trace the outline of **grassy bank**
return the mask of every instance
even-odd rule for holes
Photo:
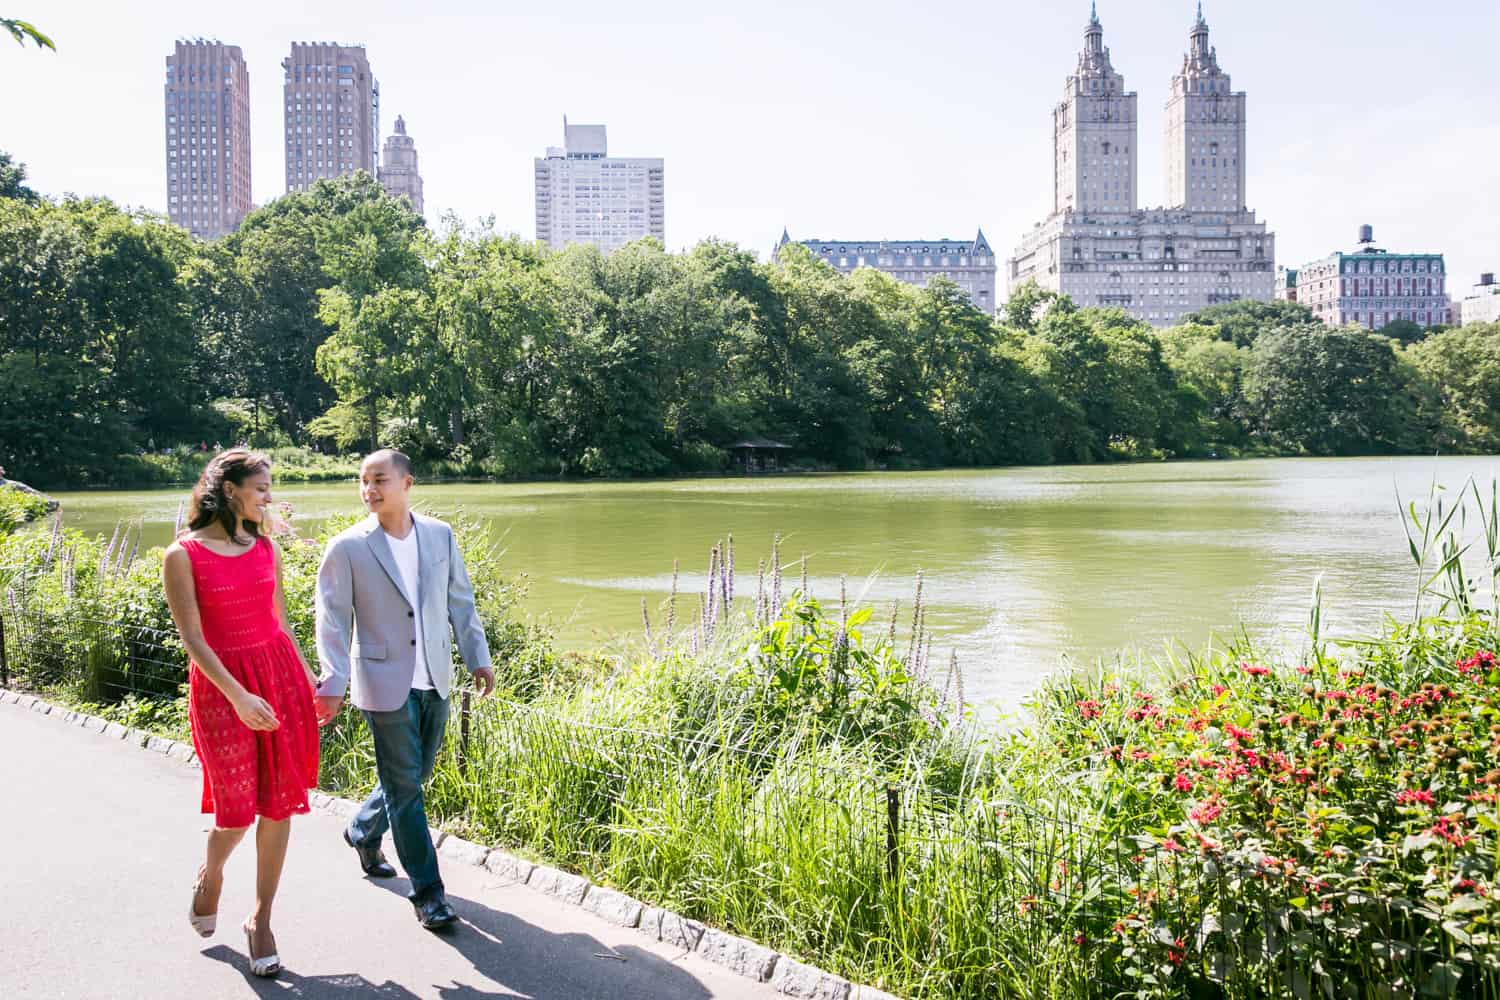
[[[0,485],[0,537],[10,534],[30,522],[44,516],[47,510],[47,502],[44,497],[7,485]]]
[[[184,445],[158,452],[121,455],[111,468],[109,477],[89,484],[94,487],[109,488],[188,484],[196,482],[207,463],[220,449],[205,450]],[[287,483],[345,481],[357,478],[360,458],[356,455],[326,455],[304,447],[277,447],[263,450],[272,460],[278,481]]]
[[[920,597],[902,616],[903,630],[782,578],[773,555],[753,593],[738,594],[728,545],[714,557],[711,589],[651,610],[637,650],[611,658],[556,655],[545,633],[515,620],[523,581],[503,576],[476,525],[460,529],[501,673],[502,697],[457,713],[428,801],[437,820],[466,837],[519,850],[871,984],[913,997],[1387,997],[1500,995],[1500,944],[1494,940],[1500,737],[1500,636],[1457,557],[1458,510],[1412,511],[1412,548],[1423,583],[1413,618],[1358,642],[1331,643],[1313,618],[1306,649],[1280,652],[1239,644],[1150,668],[1068,673],[1045,681],[1017,726],[978,726],[962,713],[961,685],[923,633]],[[89,703],[118,703],[149,724],[178,727],[184,664],[158,590],[159,554],[32,528],[0,542],[10,681]],[[369,739],[349,713],[325,736],[322,781],[326,789],[357,794],[374,781]],[[285,538],[290,603],[307,640],[317,543]],[[1494,500],[1470,491],[1464,501],[1487,585],[1500,565],[1500,522]]]

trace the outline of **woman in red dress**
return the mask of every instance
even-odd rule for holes
[[[203,773],[202,811],[216,817],[190,905],[190,924],[205,938],[214,933],[225,862],[253,822],[256,826],[257,870],[255,911],[244,923],[252,973],[272,976],[281,968],[270,924],[272,905],[284,863],[292,814],[308,812],[308,789],[317,785],[319,743],[314,703],[315,679],[292,635],[285,609],[278,551],[261,530],[271,502],[270,462],[262,455],[235,448],[211,459],[193,492],[188,530],[167,550],[164,563],[165,596],[190,659],[189,712],[193,742]]]

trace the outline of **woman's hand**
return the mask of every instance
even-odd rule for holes
[[[273,731],[279,728],[280,723],[270,705],[258,696],[245,692],[233,702],[233,706],[240,719],[248,728],[258,731]]]

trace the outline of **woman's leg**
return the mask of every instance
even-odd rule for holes
[[[195,896],[193,910],[195,914],[206,916],[217,912],[219,900],[223,885],[224,867],[230,855],[243,838],[249,827],[230,828],[215,828],[208,835],[205,862],[199,873],[199,881],[203,889]]]
[[[264,957],[277,951],[271,928],[271,911],[286,857],[291,823],[290,818],[274,822],[261,816],[256,828],[257,868],[255,910],[248,923],[252,930],[252,957]]]

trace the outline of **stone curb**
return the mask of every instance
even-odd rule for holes
[[[586,877],[529,861],[498,848],[484,847],[435,828],[431,830],[434,846],[442,857],[455,862],[483,868],[511,884],[522,884],[615,924],[636,930],[651,939],[683,949],[747,978],[769,984],[776,992],[802,1000],[900,1000],[896,995],[852,983],[751,941],[707,926],[669,910],[648,905],[621,892],[591,883]],[[199,767],[193,746],[53,705],[33,696],[0,688],[0,704],[13,704],[162,755],[188,767]],[[360,803],[313,790],[308,800],[313,809],[347,819],[357,813]]]

